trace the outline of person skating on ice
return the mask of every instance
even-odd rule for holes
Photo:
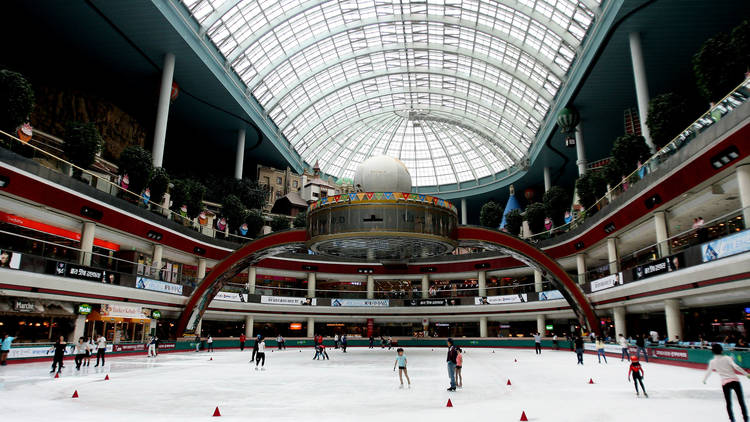
[[[321,344],[320,346],[319,344],[320,352],[320,356],[322,359],[323,360],[330,360],[330,358],[328,354],[327,353],[325,345]]]
[[[54,351],[52,367],[50,373],[54,373],[56,369],[59,374],[62,370],[63,366],[63,362],[65,351],[67,344],[65,341],[63,336],[60,336],[58,340],[48,351]]]
[[[455,350],[457,350],[456,363],[456,378],[457,386],[458,388],[462,388],[462,370],[463,356],[463,352],[461,348],[460,347]]]
[[[345,334],[343,334],[340,339],[341,346],[343,353],[346,353],[347,345],[347,340],[348,342],[347,335]]]
[[[199,334],[196,334],[195,340],[196,348],[195,352],[199,352],[201,343],[201,338]]]
[[[93,340],[93,337],[87,337],[85,340],[86,345],[86,349],[85,364],[82,366],[90,366],[90,363],[92,355],[95,352],[96,348],[95,344]]]
[[[251,359],[250,361],[251,363],[255,361],[256,355],[258,351],[259,343],[261,339],[261,335],[259,333],[256,338],[254,342]]]
[[[606,358],[605,349],[605,345],[603,340],[601,336],[596,338],[595,344],[597,351],[598,363],[601,364],[601,359],[603,356],[605,364],[606,363],[608,363]]]
[[[209,334],[206,343],[207,341],[207,352],[212,352],[214,351],[213,346],[213,339],[211,334]]]
[[[446,362],[450,381],[450,385],[447,391],[456,391],[456,386],[455,373],[456,367],[457,351],[454,345],[452,337],[447,340],[448,349]]]
[[[619,336],[618,342],[620,345],[622,349],[621,362],[625,359],[631,360],[630,359],[629,348],[629,344],[627,340],[621,332]]]
[[[630,381],[632,375],[637,397],[639,394],[638,384],[640,383],[641,389],[645,397],[648,398],[648,395],[646,391],[643,383],[644,373],[642,366],[641,366],[637,356],[633,356],[631,359],[631,363],[629,367],[628,376],[628,381]]]
[[[246,341],[246,337],[244,333],[242,333],[239,338],[239,347],[241,352],[244,351],[245,341]]]
[[[263,338],[260,338],[259,342],[257,343],[258,345],[258,350],[256,354],[255,366],[255,370],[258,370],[258,365],[261,364],[261,369],[264,370],[265,358],[265,346],[266,348],[265,342]]]
[[[533,334],[533,336],[535,344],[535,350],[536,354],[540,354],[542,353],[541,342],[541,333],[537,332]]]
[[[87,347],[83,337],[80,337],[78,341],[75,345],[75,360],[76,370],[79,370],[82,365]]]
[[[101,365],[104,366],[107,341],[104,335],[100,335],[96,340],[97,348],[97,358],[95,367],[98,367],[100,363],[101,358]]]
[[[737,374],[750,377],[746,371],[734,362],[732,357],[724,355],[722,346],[718,344],[712,344],[712,351],[714,358],[709,362],[707,370],[703,380],[704,385],[712,372],[716,372],[720,377],[728,414],[730,422],[735,422],[735,420],[732,408],[731,393],[734,390],[742,413],[744,422],[748,422],[748,414],[744,400],[743,391]]]
[[[575,346],[575,350],[577,357],[577,364],[584,365],[583,361],[584,345],[583,339],[579,334],[574,341]]]
[[[147,357],[156,357],[156,341],[157,341],[155,336],[151,336],[148,346]]]
[[[396,366],[398,366],[399,370],[400,387],[403,388],[404,385],[403,380],[403,376],[405,375],[408,383],[409,389],[411,385],[407,370],[407,361],[406,357],[402,348],[397,348],[397,356],[396,360],[394,364],[394,371],[396,370]]]

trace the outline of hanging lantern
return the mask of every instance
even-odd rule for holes
[[[572,107],[567,107],[562,109],[559,113],[557,118],[557,122],[560,128],[562,133],[568,134],[574,132],[575,128],[580,122],[580,116],[576,109]]]
[[[173,102],[177,99],[180,90],[178,85],[175,81],[174,83],[173,81],[170,94],[170,101]]]
[[[524,190],[524,197],[529,201],[533,199],[535,194],[535,193],[534,189],[530,188],[528,188]]]

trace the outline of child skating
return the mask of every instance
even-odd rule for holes
[[[638,386],[639,382],[645,398],[648,398],[648,395],[643,384],[644,371],[640,364],[637,356],[633,356],[631,359],[631,364],[629,368],[628,377],[629,382],[632,374],[636,392],[637,396],[640,396]]]
[[[457,347],[457,351],[455,376],[457,384],[457,388],[462,388],[462,368],[463,356],[462,349]]]
[[[397,356],[396,360],[394,364],[394,371],[396,370],[396,366],[398,366],[399,370],[400,388],[404,388],[403,377],[405,375],[408,383],[409,389],[411,385],[406,366],[407,360],[404,354],[404,350],[401,348],[397,348]]]

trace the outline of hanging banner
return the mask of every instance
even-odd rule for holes
[[[106,278],[105,271],[98,269],[62,262],[56,262],[55,267],[54,274],[58,276],[63,276],[82,280],[100,282],[105,282]]]
[[[316,306],[316,299],[314,298],[293,297],[273,296],[261,296],[261,303],[268,304],[288,305],[309,306]]]
[[[479,297],[475,297],[475,305],[499,304],[516,303],[523,303],[527,302],[528,298],[526,293],[521,293],[523,294],[509,295],[495,296]]]
[[[248,302],[248,294],[242,294],[235,292],[226,292],[220,291],[214,298],[214,300],[226,301],[237,302]]]
[[[156,280],[143,277],[137,277],[136,288],[160,292],[173,294],[182,295],[183,291],[183,287],[182,285]]]
[[[559,290],[549,290],[551,291],[546,291],[538,292],[538,300],[542,301],[546,300],[550,300],[565,299]]]
[[[591,287],[591,292],[595,292],[623,284],[622,277],[618,274],[614,274],[595,280],[591,281],[590,285]]]
[[[662,274],[669,272],[676,271],[684,267],[683,262],[683,253],[678,254],[656,260],[647,264],[635,267],[632,271],[633,280],[639,280]]]
[[[446,299],[413,299],[411,300],[406,300],[405,303],[406,306],[447,306],[451,303]]]
[[[389,307],[389,299],[331,299],[331,306],[336,307]]]
[[[750,250],[750,230],[746,230],[741,232],[703,244],[701,248],[703,262],[706,262],[726,257],[744,252]]]

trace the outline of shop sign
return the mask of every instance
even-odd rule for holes
[[[273,296],[267,296],[263,295],[265,296],[261,296],[261,303],[266,304],[288,305],[307,306],[316,306],[316,299],[314,298],[293,297]]]
[[[221,292],[220,290],[214,298],[214,300],[228,301],[235,302],[248,302],[248,294],[242,294],[234,292]]]
[[[179,284],[171,283],[147,278],[143,277],[137,277],[136,288],[149,290],[173,294],[182,295],[183,291],[183,286]]]
[[[80,304],[78,307],[77,313],[80,315],[88,315],[92,312],[92,308],[90,304]]]
[[[703,262],[706,262],[726,257],[744,252],[750,250],[750,230],[746,230],[741,232],[703,244],[701,248]]]
[[[16,300],[14,304],[14,309],[19,312],[34,312],[36,311],[34,302],[23,300]]]
[[[405,301],[405,306],[446,306],[449,304],[447,299],[413,299]]]
[[[527,302],[528,298],[526,292],[521,294],[509,295],[494,296],[480,297],[475,297],[475,305],[492,304],[522,303]]]
[[[389,307],[389,299],[331,299],[331,306],[336,307]]]
[[[669,272],[676,271],[683,267],[683,256],[681,252],[680,254],[670,256],[636,267],[632,270],[633,280],[639,280],[662,274]]]
[[[118,304],[105,304],[101,306],[101,316],[109,318],[125,318],[144,319],[148,319],[148,313],[144,312],[143,308],[139,306],[124,305]]]
[[[92,268],[77,265],[62,263],[58,263],[56,272],[58,275],[61,268],[66,277],[68,277],[90,281],[96,281],[101,282],[105,280],[105,276],[104,271]]]
[[[302,324],[300,323],[290,323],[289,329],[295,331],[302,330]]]
[[[590,282],[591,292],[594,292],[602,290],[613,287],[619,284],[622,284],[622,277],[619,276],[619,274],[613,274]]]
[[[546,291],[538,292],[538,300],[542,301],[547,300],[551,300],[564,299],[563,295],[562,294],[559,290],[549,290],[551,291]]]
[[[551,324],[549,324],[545,326],[545,329],[549,331],[553,330],[554,328],[555,327]]]
[[[158,310],[153,310],[151,313],[151,318],[153,319],[157,319],[161,318],[161,312]]]

